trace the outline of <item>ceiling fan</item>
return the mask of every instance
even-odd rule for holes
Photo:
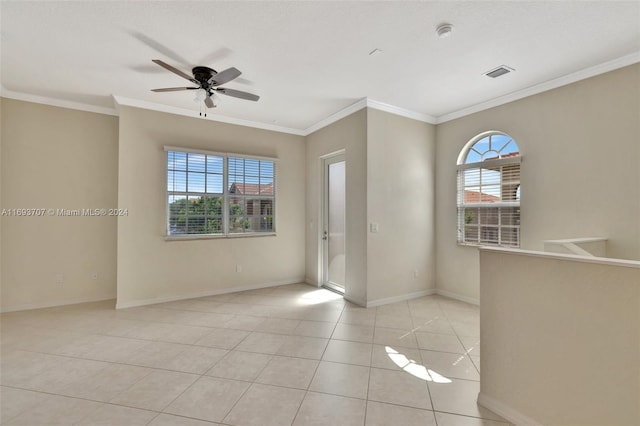
[[[202,89],[205,93],[204,102],[207,107],[211,108],[216,106],[212,98],[213,93],[217,93],[242,99],[253,101],[259,100],[259,96],[247,92],[219,87],[221,85],[231,81],[241,75],[240,71],[234,67],[218,72],[208,67],[202,66],[197,66],[192,69],[192,76],[158,59],[154,59],[152,62],[174,73],[198,86],[196,87],[179,87],[152,89],[155,92],[166,92],[188,90],[198,90]]]

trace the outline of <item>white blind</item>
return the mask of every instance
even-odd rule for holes
[[[167,235],[172,236],[197,235],[218,235],[262,233],[275,231],[275,161],[271,159],[228,156],[229,155],[202,151],[189,152],[182,149],[174,151],[167,148]]]
[[[264,232],[274,232],[275,195],[275,165],[273,161],[234,157],[228,157],[228,181],[229,203],[229,233]]]
[[[520,243],[520,158],[517,146],[511,138],[503,134],[484,136],[470,147],[466,158],[476,162],[458,165],[457,211],[458,233],[458,242],[465,244],[496,245],[518,247]],[[494,148],[499,143],[505,152],[504,157]],[[488,157],[486,161],[476,161]],[[494,135],[497,140],[491,140]]]

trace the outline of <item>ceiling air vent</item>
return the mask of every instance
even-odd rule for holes
[[[504,75],[513,71],[514,71],[514,69],[505,65],[502,65],[485,73],[483,74],[489,77],[494,78]]]

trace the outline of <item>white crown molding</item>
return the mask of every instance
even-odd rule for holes
[[[307,136],[348,116],[366,107],[371,108],[390,113],[412,119],[432,124],[436,124],[437,118],[429,115],[413,111],[367,98],[363,98],[353,104],[337,112],[309,127],[303,131],[304,136]]]
[[[118,114],[115,108],[101,107],[96,106],[73,101],[63,100],[42,96],[13,91],[8,89],[2,85],[0,85],[0,96],[5,98],[53,106],[95,113],[117,116]]]
[[[426,114],[413,111],[399,107],[377,101],[367,98],[367,107],[412,119],[419,121],[424,122],[431,124],[437,124],[437,117]]]
[[[298,129],[291,128],[263,123],[225,116],[210,114],[206,117],[194,117],[194,112],[191,110],[145,101],[124,97],[117,95],[112,95],[117,109],[121,105],[156,111],[177,115],[186,116],[192,118],[201,118],[201,119],[249,127],[278,132],[292,134],[300,136],[305,136],[304,132]]]
[[[219,115],[210,115],[202,119],[302,136],[307,136],[321,129],[366,107],[375,109],[416,120],[432,124],[439,124],[502,105],[614,70],[640,62],[640,51],[548,81],[499,97],[455,111],[435,117],[430,115],[413,111],[367,98],[363,98],[351,105],[304,129],[296,129]],[[0,84],[0,96],[12,99],[84,111],[117,116],[119,105],[123,105],[184,116],[193,117],[193,111],[161,104],[113,95],[115,108],[100,107],[83,103],[52,98],[12,91]]]
[[[439,124],[482,111],[557,88],[611,71],[640,62],[640,51],[628,55],[587,68],[561,77],[538,84],[521,90],[452,112],[438,116],[435,124]]]
[[[363,98],[351,105],[333,114],[311,126],[307,128],[303,131],[303,135],[307,136],[348,116],[366,107],[367,107],[367,98]]]

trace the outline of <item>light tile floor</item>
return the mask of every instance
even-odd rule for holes
[[[368,309],[355,306],[329,291],[298,284],[120,310],[115,310],[113,301],[1,314],[0,419],[2,425],[202,425],[371,425],[506,426],[506,421],[475,404],[479,388],[479,308],[435,295]]]

